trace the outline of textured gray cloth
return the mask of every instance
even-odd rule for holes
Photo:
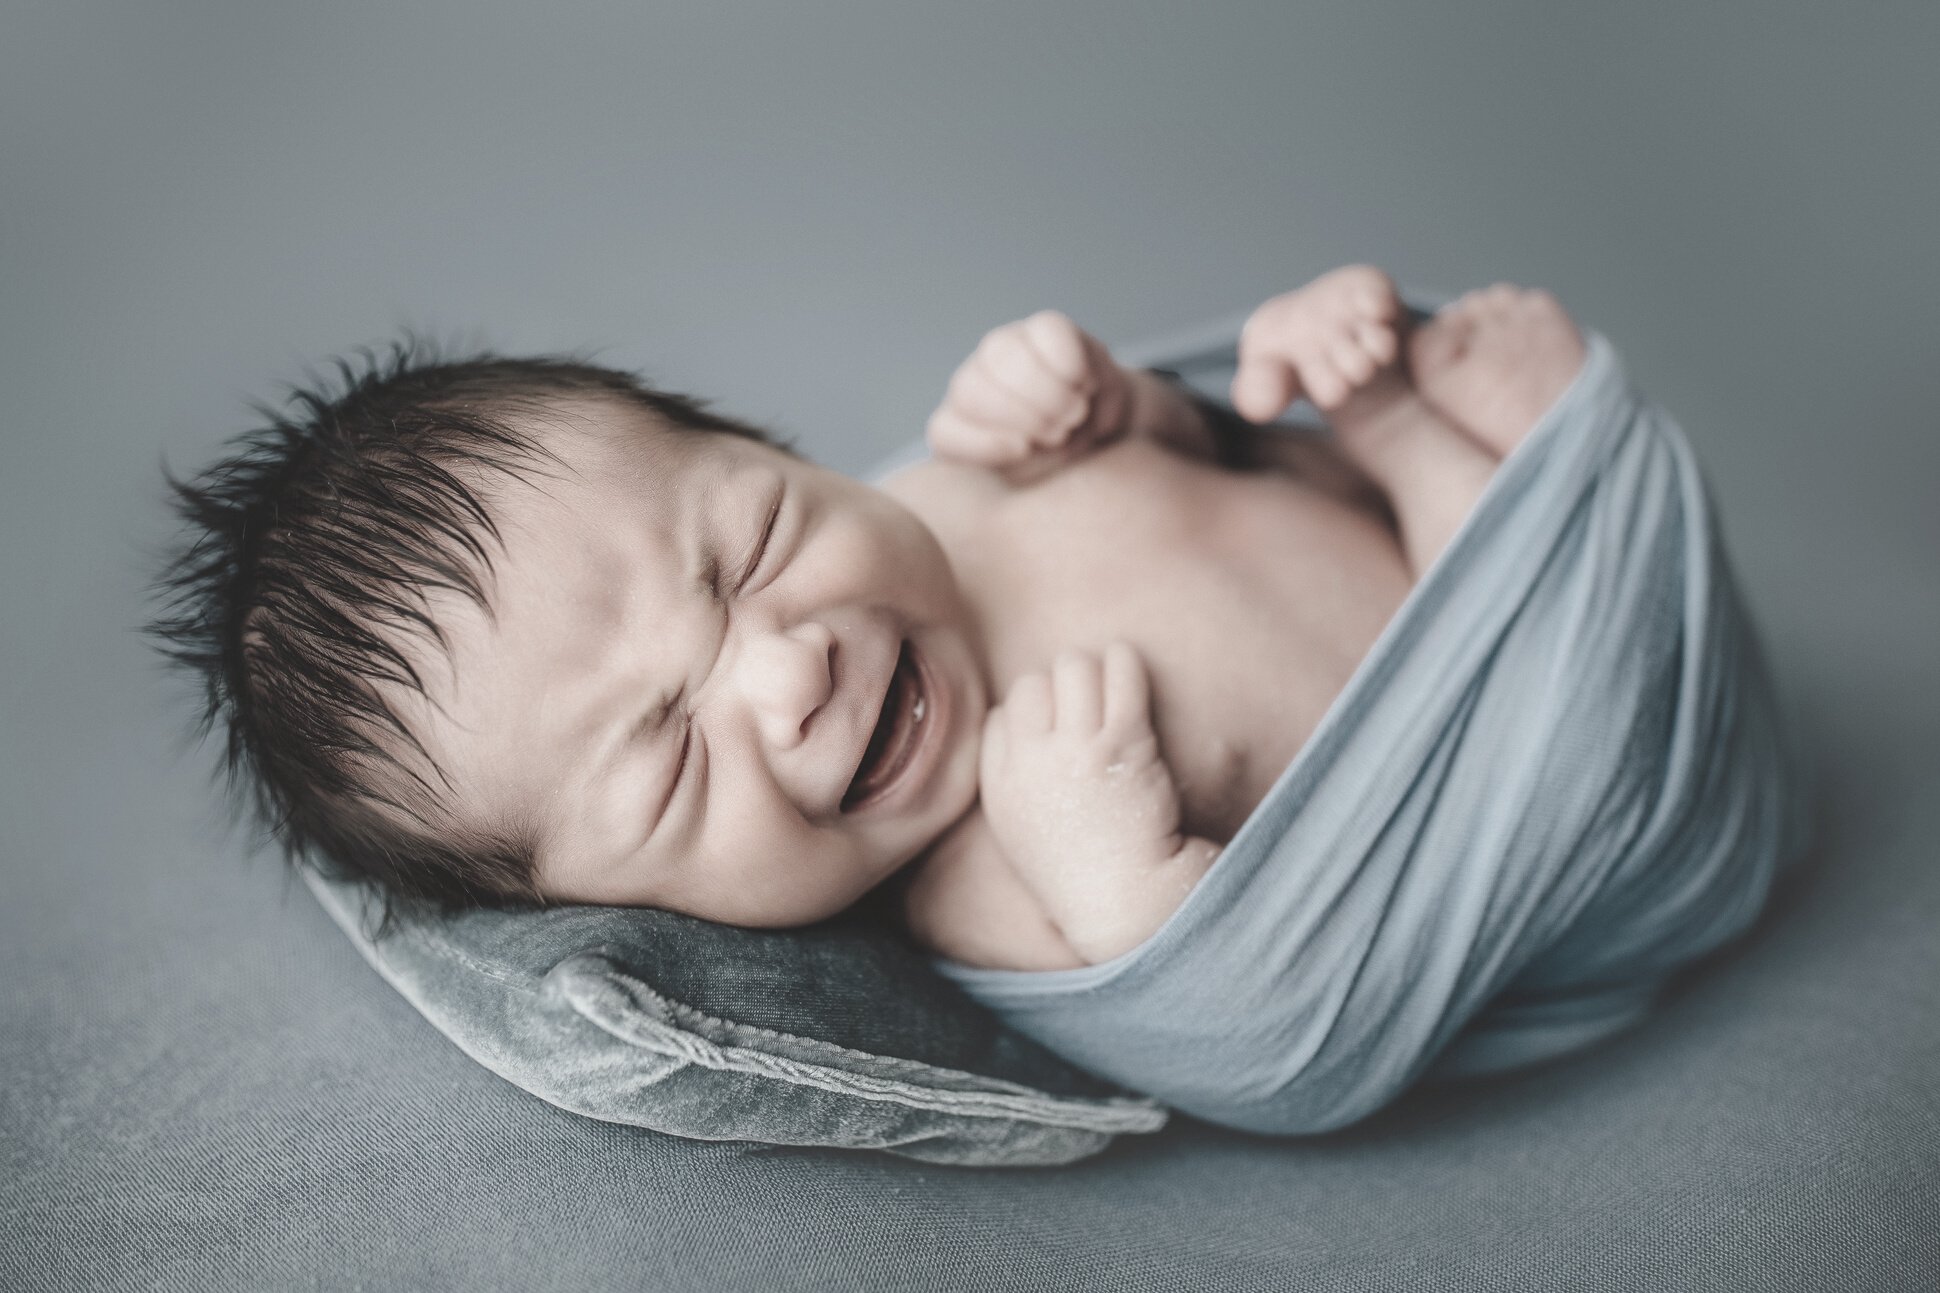
[[[921,957],[866,921],[835,922],[800,931],[754,931],[644,909],[563,907],[541,911],[489,910],[401,920],[374,938],[376,902],[363,886],[309,877],[312,889],[375,969],[466,1053],[511,1082],[575,1113],[699,1139],[877,1149],[944,1164],[1060,1165],[1099,1151],[1117,1134],[1154,1131],[1166,1120],[1153,1102],[1120,1096],[1003,1027],[928,971]]]
[[[1017,1028],[1093,1071],[1223,1125],[1280,1134],[1330,1130],[1366,1116],[1435,1065],[1443,1076],[1498,1072],[1588,1045],[1638,1021],[1667,977],[1746,930],[1802,839],[1793,776],[1760,651],[1742,611],[1696,461],[1676,424],[1634,391],[1611,344],[1593,334],[1581,374],[1502,466],[1459,532],[1394,617],[1303,749],[1179,909],[1148,941],[1107,963],[1047,973],[939,966]]]

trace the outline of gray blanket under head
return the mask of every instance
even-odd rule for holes
[[[938,962],[938,967],[1019,1030],[1099,1074],[1214,1122],[1274,1134],[1324,1131],[1366,1116],[1424,1074],[1477,1075],[1541,1060],[1609,1035],[1637,1020],[1668,976],[1745,930],[1800,840],[1800,822],[1765,669],[1725,561],[1691,448],[1668,416],[1635,394],[1610,343],[1593,335],[1583,372],[1499,470],[1457,537],[1412,592],[1307,744],[1177,912],[1149,941],[1108,963],[1065,972],[990,971]]]

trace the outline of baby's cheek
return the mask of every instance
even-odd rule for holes
[[[923,596],[922,567],[907,536],[901,530],[868,524],[868,516],[850,514],[825,526],[812,547],[803,552],[800,573],[806,594],[822,608],[845,605],[873,606],[887,601],[895,606]]]

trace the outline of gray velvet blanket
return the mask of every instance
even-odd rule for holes
[[[1593,336],[1584,371],[1501,468],[1459,534],[1408,599],[1305,747],[1183,905],[1152,939],[1114,961],[1076,971],[1016,972],[938,966],[1017,1029],[1103,1076],[1214,1122],[1275,1134],[1325,1131],[1368,1115],[1426,1073],[1476,1075],[1545,1059],[1607,1036],[1639,1019],[1666,978],[1747,929],[1802,832],[1767,675],[1725,563],[1705,489],[1689,446],[1668,416],[1635,393],[1610,343]]]

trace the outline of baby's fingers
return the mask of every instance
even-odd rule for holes
[[[1058,400],[1045,392],[1041,384],[1033,384],[1022,366],[1004,364],[981,348],[954,374],[947,391],[945,403],[973,423],[1023,430],[1039,427],[1050,419]]]
[[[1029,421],[1046,430],[1067,431],[1083,420],[1094,385],[1082,333],[1070,320],[1053,311],[1043,311],[1027,319],[996,330],[986,336],[967,365],[990,386],[1013,402],[1012,418]]]
[[[1372,355],[1363,348],[1356,338],[1351,336],[1335,341],[1330,353],[1335,369],[1344,377],[1350,387],[1356,388],[1367,383],[1376,370],[1377,365]]]
[[[1256,423],[1265,423],[1282,413],[1302,391],[1294,366],[1275,355],[1243,352],[1231,386],[1231,396],[1234,408],[1246,418]]]
[[[1027,435],[1020,429],[990,425],[968,419],[951,404],[946,403],[933,412],[926,428],[926,440],[935,456],[993,468],[1008,466],[1022,461],[1031,455],[1031,444]]]
[[[1013,731],[1021,735],[1040,735],[1050,731],[1055,717],[1052,682],[1044,673],[1029,673],[1016,678],[1007,693],[1002,709]]]
[[[1044,310],[1030,316],[1017,325],[1018,333],[1030,348],[1043,372],[1064,387],[1078,391],[1088,389],[1093,368],[1101,355],[1109,362],[1102,345],[1066,316],[1056,310]]]
[[[1102,662],[1103,721],[1111,729],[1121,731],[1148,729],[1150,725],[1150,684],[1145,662],[1136,649],[1124,642],[1113,642],[1106,647]]]
[[[1379,364],[1391,363],[1397,356],[1399,348],[1395,327],[1391,322],[1369,320],[1356,324],[1355,335],[1361,347]]]
[[[1352,381],[1336,367],[1332,358],[1317,352],[1303,364],[1302,373],[1307,393],[1315,406],[1323,410],[1332,410],[1345,401],[1353,386]]]
[[[1097,655],[1087,651],[1070,650],[1061,653],[1054,662],[1053,671],[1055,723],[1063,731],[1081,734],[1096,732],[1102,725],[1104,713],[1102,667]]]

